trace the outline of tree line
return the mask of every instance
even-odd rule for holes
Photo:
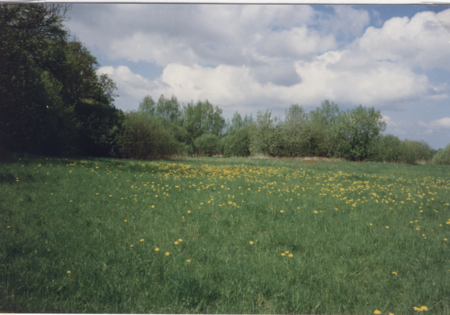
[[[148,94],[139,105],[137,112],[127,114],[127,140],[120,143],[136,146],[138,142],[143,144],[142,153],[149,156],[157,152],[163,155],[180,154],[243,156],[262,154],[277,157],[333,157],[356,161],[378,161],[408,163],[414,163],[418,160],[430,161],[436,153],[425,141],[401,140],[395,136],[382,133],[386,126],[379,111],[361,106],[345,111],[340,110],[337,104],[325,100],[314,110],[307,113],[301,105],[293,104],[286,110],[284,120],[272,116],[270,111],[258,111],[254,120],[252,115],[243,117],[236,111],[232,119],[227,121],[221,117],[222,112],[220,108],[212,106],[209,101],[179,105],[175,96],[168,100],[162,94],[156,103]],[[157,133],[157,124],[162,132],[174,134],[171,138],[179,142],[178,146]],[[166,139],[159,144],[158,150],[154,149],[158,139]],[[122,152],[131,152],[126,147]],[[165,142],[167,147],[162,147]],[[141,140],[137,140],[138,134]],[[143,135],[147,135],[144,141]]]
[[[377,161],[414,163],[418,160],[433,160],[437,164],[450,163],[450,145],[438,152],[423,141],[401,140],[395,136],[383,133],[386,127],[379,111],[361,106],[344,111],[339,109],[337,104],[325,100],[314,110],[307,112],[298,104],[293,104],[286,110],[284,120],[272,116],[271,111],[258,111],[255,117],[249,115],[241,116],[237,111],[230,120],[224,120],[222,108],[213,105],[207,100],[180,104],[175,96],[167,98],[162,94],[156,102],[149,94],[142,100],[137,111],[125,113],[114,106],[116,84],[106,75],[97,75],[98,63],[95,57],[75,38],[70,37],[63,24],[70,6],[55,4],[0,4],[0,137],[0,149],[17,152],[52,155],[79,155],[146,159],[176,155],[204,155],[245,156],[261,154],[279,157],[300,157],[304,156],[333,157],[356,161]]]

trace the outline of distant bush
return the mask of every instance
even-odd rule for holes
[[[401,162],[409,164],[414,164],[417,162],[418,158],[418,153],[414,148],[414,147],[410,145],[407,141],[402,141],[401,145],[400,146],[399,158],[399,162]]]
[[[230,134],[223,138],[222,142],[223,144],[223,154],[226,156],[250,156],[250,138],[249,134],[251,127],[247,126],[239,129],[233,130]]]
[[[419,160],[431,160],[433,156],[433,151],[429,145],[424,141],[405,140],[406,145],[407,145],[413,150],[416,152],[418,161]]]
[[[171,131],[175,139],[179,142],[191,145],[193,144],[192,139],[189,133],[186,128],[180,126],[173,122],[166,119],[165,118],[157,116],[153,118],[156,119],[160,121],[162,126],[167,129]]]
[[[450,144],[446,146],[444,150],[441,150],[437,152],[434,156],[432,160],[432,163],[436,165],[450,165]]]
[[[204,134],[194,140],[194,150],[196,154],[210,156],[214,155],[222,153],[221,152],[221,144],[220,137],[216,135],[210,134]]]
[[[119,149],[119,153],[122,157],[129,158],[143,159],[155,157],[162,157],[179,153],[182,151],[184,144],[182,144],[176,140],[172,130],[166,126],[164,121],[153,116],[139,114],[137,113],[131,113],[126,115],[125,116],[122,131],[117,137],[117,141]]]
[[[180,153],[185,156],[192,156],[194,152],[193,147],[191,144],[184,144],[183,148],[182,146],[182,151]]]
[[[369,150],[369,156],[368,160],[379,162],[400,162],[401,157],[400,156],[401,150],[402,150],[401,146],[402,142],[398,137],[388,134],[386,135],[381,135],[375,140],[371,142]]]
[[[372,141],[369,147],[369,155],[368,160],[379,162],[405,163],[412,164],[416,163],[420,156],[426,156],[422,150],[423,146],[420,142],[414,143],[408,140],[402,141],[397,137],[389,134],[385,135],[381,135],[376,139]]]

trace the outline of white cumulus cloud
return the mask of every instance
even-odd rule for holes
[[[432,121],[428,123],[421,121],[419,121],[419,124],[422,126],[427,128],[437,130],[435,129],[448,128],[450,129],[450,117],[445,117],[440,119]]]

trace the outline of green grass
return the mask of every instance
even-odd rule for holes
[[[427,314],[450,314],[450,255],[449,246],[450,232],[450,167],[427,165],[406,165],[374,163],[328,162],[308,163],[296,160],[274,160],[201,158],[172,161],[140,161],[134,160],[20,157],[4,160],[0,166],[0,310],[8,312],[143,313],[230,313],[373,314],[376,309],[383,314],[417,314],[413,307],[427,306]]]

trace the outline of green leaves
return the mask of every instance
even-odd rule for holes
[[[120,125],[119,113],[113,105],[116,84],[105,74],[97,77],[96,71],[98,66],[96,58],[79,42],[69,40],[63,26],[66,11],[71,7],[63,5],[33,5],[0,4],[0,11],[0,71],[0,94],[2,98],[0,105],[0,145],[12,151],[45,154],[75,153],[89,155],[108,155],[111,149],[110,143],[114,142],[110,129]]]
[[[148,95],[144,97],[144,98],[139,104],[138,112],[141,113],[149,115],[155,115],[156,107],[154,106],[156,106],[154,101],[150,95]]]
[[[361,105],[354,109],[344,112],[340,112],[336,119],[336,123],[332,126],[333,134],[333,140],[334,146],[333,151],[336,156],[358,161],[368,158],[369,154],[369,143],[378,137],[379,133],[385,129],[386,123],[381,120],[382,117],[379,111],[375,111],[373,107],[368,109]]]

